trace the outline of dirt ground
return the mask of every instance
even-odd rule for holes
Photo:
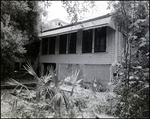
[[[44,110],[40,111],[41,115],[39,114],[39,110],[35,108],[37,108],[41,105],[45,105],[44,104],[43,102],[35,103],[30,102],[26,100],[22,99],[17,96],[14,96],[9,93],[13,91],[12,90],[8,90],[4,89],[6,90],[1,90],[1,118],[17,118],[22,117],[23,113],[25,114],[27,113],[31,113],[34,109],[34,114],[33,112],[30,116],[30,118],[33,118],[38,117],[38,118],[42,117],[49,118],[53,118],[55,117],[55,113],[48,110]],[[90,89],[86,89],[82,88],[79,86],[77,86],[74,91],[73,96],[68,98],[72,98],[78,99],[76,98],[81,97],[84,99],[86,103],[86,107],[81,109],[83,110],[80,112],[79,113],[78,109],[74,109],[74,113],[75,113],[74,117],[77,118],[97,118],[95,117],[102,118],[116,118],[116,117],[106,114],[106,113],[104,108],[98,108],[98,106],[110,106],[110,102],[109,102],[106,100],[116,95],[110,92],[97,92],[94,94]],[[71,90],[71,86],[65,85],[61,85],[61,89],[69,92]],[[35,96],[35,91],[32,90],[32,95]],[[68,118],[67,114],[63,116],[66,118]],[[17,102],[16,107],[15,105],[15,101]],[[22,115],[20,115],[21,113]]]

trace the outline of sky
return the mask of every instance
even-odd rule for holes
[[[47,22],[52,20],[55,19],[59,18],[60,19],[68,23],[70,23],[67,18],[67,12],[62,6],[62,5],[61,1],[52,1],[52,5],[46,9],[48,14],[47,15],[47,16],[42,18],[42,21]],[[107,1],[95,1],[96,6],[93,8],[93,13],[92,11],[87,13],[84,20],[85,20],[96,17],[107,14],[108,13],[110,13],[110,10],[107,10],[107,5],[108,7]]]

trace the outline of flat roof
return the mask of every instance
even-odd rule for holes
[[[109,14],[107,14],[105,15],[91,19],[79,22],[78,22],[75,24],[69,24],[65,26],[60,27],[47,30],[46,30],[39,34],[39,37],[43,37],[52,36],[60,35],[69,32],[67,33],[72,32],[74,32],[80,29],[89,29],[98,27],[109,26],[114,29],[115,29],[115,26],[113,20],[111,18],[113,17]]]

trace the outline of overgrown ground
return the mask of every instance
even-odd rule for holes
[[[57,74],[55,72],[50,66],[45,76],[38,77],[36,73],[34,71],[31,65],[28,63],[24,68],[36,79],[37,85],[36,87],[29,88],[18,81],[11,78],[8,82],[8,84],[10,84],[14,83],[18,86],[12,90],[2,90],[1,93],[1,117],[4,118],[114,118],[115,106],[117,102],[117,95],[116,95],[110,90],[103,92],[99,89],[103,89],[97,82],[96,80],[89,85],[88,89],[84,87],[83,82],[84,84],[84,79],[79,79],[78,77],[80,70],[76,70],[69,76],[62,80],[58,80]]]
[[[70,96],[70,93],[72,89],[72,86],[65,84],[63,84],[59,86],[62,92],[63,91],[67,97],[68,97],[72,104],[76,104],[71,106],[73,107],[68,110],[67,111],[64,105],[60,105],[60,112],[59,116],[58,113],[54,109],[52,105],[49,105],[41,99],[38,103],[35,99],[36,95],[36,94],[35,90],[30,90],[30,94],[25,90],[23,89],[20,93],[19,90],[16,90],[16,94],[14,96],[14,93],[10,93],[14,90],[1,90],[1,118],[50,118],[58,117],[71,118],[97,118],[95,117],[104,118],[114,118],[113,113],[114,106],[116,102],[112,99],[116,96],[113,93],[109,92],[94,92],[90,89],[85,89],[83,88],[79,85],[75,87],[74,91],[72,96]]]

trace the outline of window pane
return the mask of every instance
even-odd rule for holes
[[[96,28],[95,31],[95,39],[94,48],[94,52],[105,52],[106,50],[106,27],[101,27],[103,28]]]
[[[83,31],[82,44],[82,53],[91,53],[92,51],[92,41],[93,29],[89,29],[91,30],[87,30]]]
[[[43,38],[42,41],[42,54],[44,55],[48,53],[48,38]]]
[[[101,39],[100,46],[100,52],[105,52],[106,50],[106,38],[102,37]]]
[[[67,39],[67,35],[65,34],[66,35],[61,35],[60,38],[59,50],[59,54],[66,54],[66,49]]]
[[[68,53],[76,53],[76,45],[77,33],[76,32],[74,33],[68,34]]]
[[[52,37],[50,37],[49,42],[49,54],[55,54],[55,46],[56,36]]]

